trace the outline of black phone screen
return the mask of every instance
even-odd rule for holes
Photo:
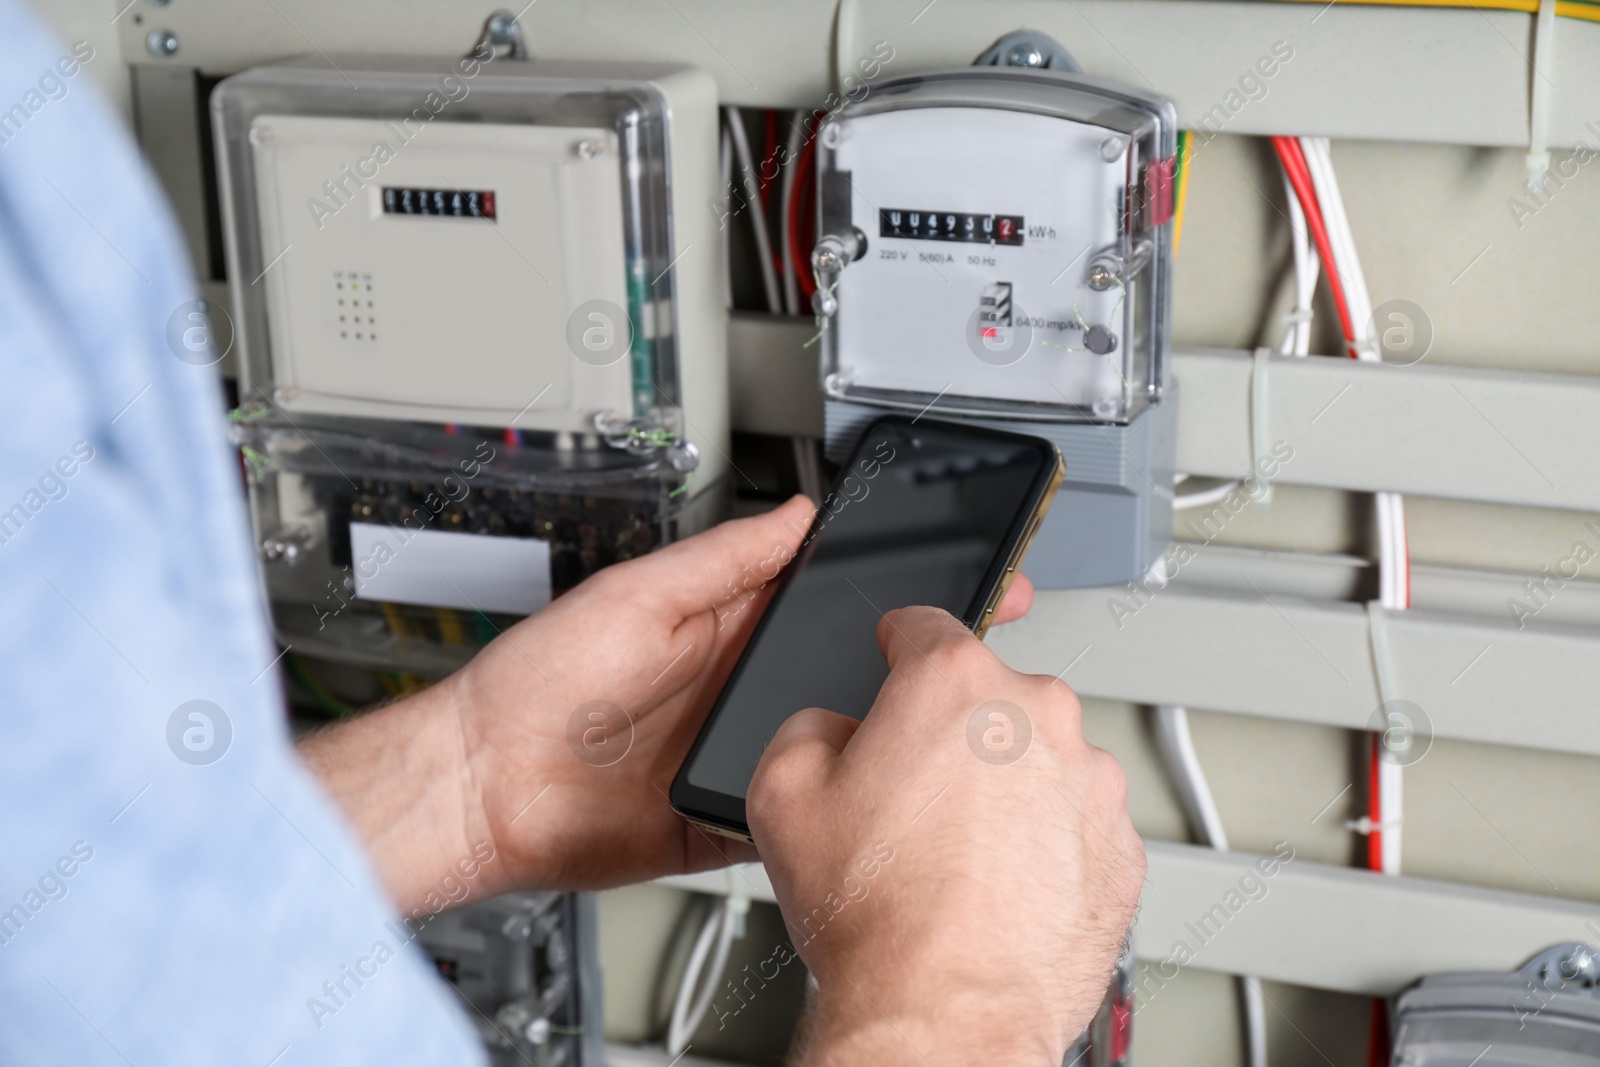
[[[763,750],[781,724],[795,712],[814,705],[860,719],[866,715],[888,674],[875,631],[885,612],[915,604],[940,607],[975,627],[1038,503],[1052,482],[1058,461],[1053,446],[1038,438],[891,416],[869,426],[818,513],[805,543],[782,573],[776,593],[679,774],[672,799],[680,808],[743,824],[743,799]],[[721,615],[742,606],[734,600]]]

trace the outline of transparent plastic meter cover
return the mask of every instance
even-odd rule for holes
[[[1067,421],[1125,422],[1161,397],[1168,344],[1175,115],[1164,98],[1084,76],[997,68],[970,68],[889,82],[821,128],[819,249],[843,249],[820,257],[819,287],[836,299],[824,326],[823,387],[829,397],[936,412]]]
[[[225,81],[213,97],[246,396],[268,396],[285,411],[569,432],[594,430],[596,413],[621,426],[637,419],[674,429],[680,397],[667,156],[669,105],[645,74],[588,65],[384,57],[341,57],[337,72],[314,59],[254,69]],[[585,352],[568,336],[577,321]]]

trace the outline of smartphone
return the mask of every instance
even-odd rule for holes
[[[749,841],[744,799],[761,754],[781,724],[796,711],[815,706],[863,719],[889,673],[875,631],[885,612],[912,605],[932,605],[951,612],[982,638],[1064,476],[1064,463],[1054,444],[1039,438],[983,428],[889,415],[868,425],[791,560],[776,574],[753,572],[750,588],[769,577],[776,585],[773,597],[670,788],[670,802],[684,818],[711,831]],[[737,597],[722,613],[740,610]]]

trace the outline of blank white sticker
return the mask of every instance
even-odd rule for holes
[[[350,526],[356,596],[366,599],[508,614],[530,614],[551,602],[550,543],[542,540],[431,530],[416,531],[390,525],[354,523]]]

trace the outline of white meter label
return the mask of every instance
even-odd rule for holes
[[[415,531],[381,524],[352,523],[350,527],[353,568],[357,596],[364,599],[517,615],[529,614],[548,604],[552,597],[549,543],[543,540],[432,530]]]

